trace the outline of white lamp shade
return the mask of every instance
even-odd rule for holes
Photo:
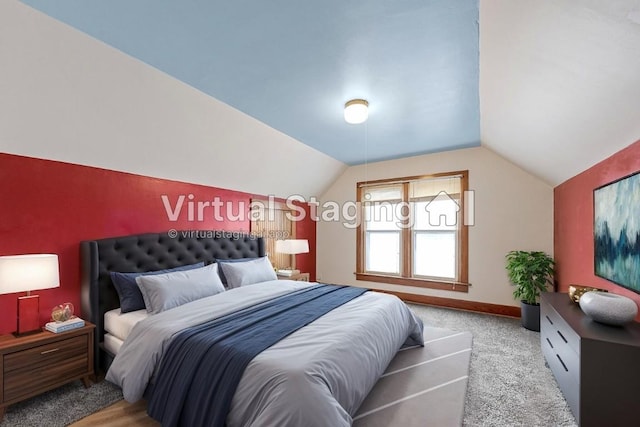
[[[309,249],[308,240],[304,239],[290,239],[286,240],[276,240],[276,252],[288,254],[295,254],[308,253]]]
[[[54,254],[30,254],[24,255],[0,256],[0,294],[4,294],[60,287],[59,275],[58,256]]]
[[[361,99],[354,99],[349,101],[345,104],[344,113],[344,118],[347,123],[352,124],[359,124],[365,122],[368,118],[368,101]]]

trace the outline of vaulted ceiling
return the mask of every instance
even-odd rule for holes
[[[386,0],[260,1],[84,0],[21,0],[26,3],[210,95],[292,137],[347,164],[352,164],[480,145],[487,146],[555,186],[640,137],[640,0],[483,0],[408,0],[392,2]],[[364,98],[370,102],[370,119],[363,125],[348,125],[342,118],[343,104],[351,98]]]

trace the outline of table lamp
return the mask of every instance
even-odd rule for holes
[[[284,240],[277,240],[275,250],[280,253],[289,254],[294,255],[293,259],[292,266],[285,269],[279,269],[277,272],[282,275],[291,275],[300,273],[295,268],[295,255],[309,252],[308,240],[304,239],[288,239]]]
[[[0,256],[0,294],[5,294],[21,292],[27,292],[26,296],[17,297],[17,330],[15,335],[22,335],[40,330],[39,301],[39,295],[31,295],[31,291],[36,290],[60,287],[59,277],[58,256],[54,254],[27,254],[23,255]]]

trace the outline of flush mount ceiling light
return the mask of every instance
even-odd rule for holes
[[[368,102],[363,99],[354,99],[346,102],[344,110],[344,118],[347,123],[354,124],[358,124],[362,123],[366,121],[368,117]]]

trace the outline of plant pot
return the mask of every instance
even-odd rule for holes
[[[540,304],[531,304],[521,301],[521,322],[523,327],[529,330],[540,332]]]

